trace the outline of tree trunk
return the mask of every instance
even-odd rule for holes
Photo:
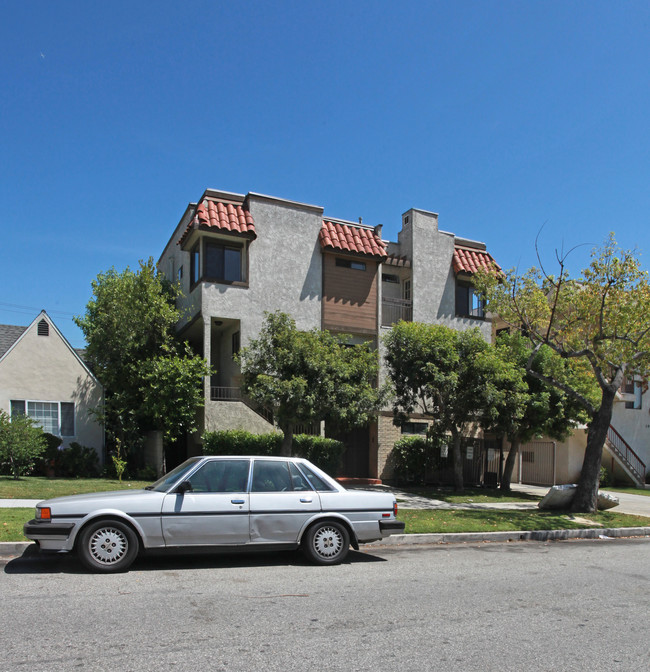
[[[511,481],[512,475],[521,444],[519,437],[509,437],[511,446],[504,466],[504,470],[502,475],[500,489],[504,491],[510,491],[511,487]]]
[[[454,490],[461,493],[464,489],[463,476],[463,467],[461,447],[461,435],[456,432],[452,432],[453,443],[452,448],[453,465],[454,485]]]
[[[603,446],[605,442],[611,421],[616,390],[611,386],[603,389],[600,408],[593,416],[588,428],[588,435],[585,455],[576,493],[571,505],[571,510],[575,512],[585,512],[592,513],[597,511],[597,497]]]
[[[281,455],[288,457],[292,456],[293,427],[293,423],[288,423],[280,427],[283,432],[283,438],[281,448]]]

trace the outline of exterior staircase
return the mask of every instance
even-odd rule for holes
[[[614,427],[610,425],[605,443],[605,446],[614,457],[622,468],[634,482],[639,487],[644,488],[647,467],[645,464],[618,432]]]

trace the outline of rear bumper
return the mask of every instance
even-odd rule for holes
[[[399,534],[404,533],[405,528],[405,524],[403,521],[395,520],[380,520],[379,523],[380,530],[383,538],[394,534]]]

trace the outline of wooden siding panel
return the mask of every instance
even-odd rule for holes
[[[335,330],[348,330],[352,332],[373,333],[377,332],[377,262],[371,259],[363,259],[355,258],[355,261],[363,261],[366,266],[366,271],[336,266],[337,255],[323,254],[323,328]]]

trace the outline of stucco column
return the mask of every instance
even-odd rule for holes
[[[212,318],[208,315],[203,315],[203,324],[204,328],[203,341],[203,356],[212,371],[211,343],[212,323]],[[204,378],[204,396],[206,403],[210,401],[211,397],[211,376],[209,375]]]

